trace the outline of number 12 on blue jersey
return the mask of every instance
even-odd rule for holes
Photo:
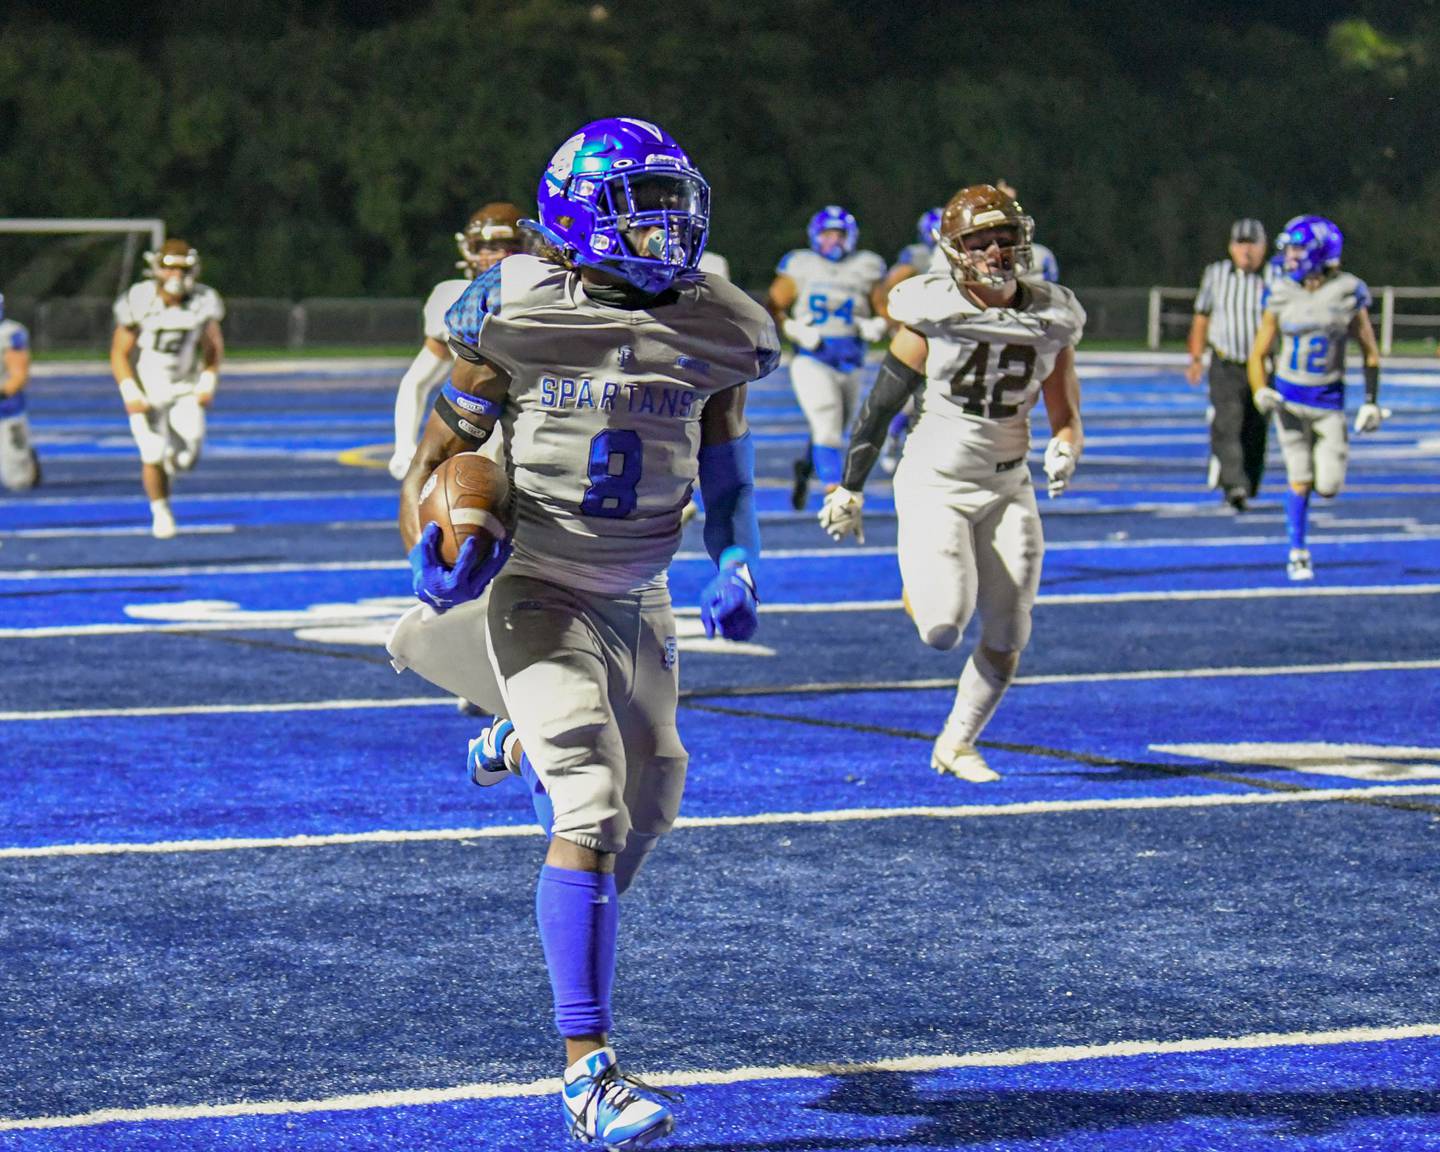
[[[583,494],[580,509],[583,515],[607,518],[625,518],[635,510],[638,500],[637,487],[641,479],[643,464],[643,446],[639,434],[630,429],[608,429],[595,435],[591,440],[588,461],[588,477],[590,485]]]

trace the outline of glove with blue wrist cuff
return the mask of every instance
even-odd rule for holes
[[[748,568],[749,553],[743,548],[731,547],[722,552],[717,573],[704,588],[701,595],[701,616],[707,637],[718,635],[727,640],[742,641],[750,639],[758,629],[758,600],[753,579]]]
[[[425,526],[419,539],[409,554],[414,595],[438,613],[478,598],[509,557],[512,545],[508,539],[495,539],[488,550],[481,552],[479,536],[470,536],[461,546],[454,565],[447,567],[439,555],[441,530],[438,524],[431,522]]]

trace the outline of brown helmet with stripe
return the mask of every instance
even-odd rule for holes
[[[956,279],[961,282],[1000,287],[1030,269],[1034,224],[1013,196],[988,183],[963,187],[944,206],[938,231],[938,245],[946,255]],[[1000,256],[994,267],[984,253],[993,244],[998,244]],[[989,241],[981,246],[979,240]]]
[[[492,202],[485,205],[472,214],[464,230],[454,235],[461,258],[456,267],[474,278],[493,266],[506,256],[519,252],[523,247],[523,238],[520,226],[521,213],[514,204],[507,202]]]

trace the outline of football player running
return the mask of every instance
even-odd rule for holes
[[[199,459],[205,438],[206,414],[216,393],[223,351],[220,323],[224,316],[224,304],[214,289],[198,282],[201,258],[187,241],[172,238],[146,257],[151,277],[131,286],[115,302],[110,364],[142,461],[142,485],[151,507],[153,536],[163,540],[175,536],[176,525],[169,501],[173,473],[189,471]]]
[[[888,323],[874,311],[886,269],[883,258],[871,251],[857,249],[859,230],[854,215],[834,204],[814,214],[807,227],[809,248],[792,250],[781,259],[767,296],[767,308],[797,350],[790,367],[793,388],[807,421],[810,433],[808,452],[793,463],[792,507],[804,509],[811,477],[818,477],[827,490],[840,482],[845,430],[858,407],[863,381],[863,365],[868,342],[883,337]]]
[[[1080,457],[1083,437],[1073,350],[1083,332],[1085,313],[1069,289],[1026,277],[1033,223],[1016,201],[989,184],[962,188],[944,207],[938,240],[948,271],[905,280],[887,302],[899,329],[852,432],[842,485],[826,496],[819,523],[836,541],[852,535],[862,542],[863,485],[878,456],[889,420],[913,395],[920,411],[894,478],[899,560],[908,611],[923,642],[942,651],[957,646],[973,613],[980,614],[980,638],[959,679],[954,706],[932,749],[932,768],[977,783],[996,779],[975,744],[1001,700],[1029,637],[1044,548],[1041,525],[1026,459],[1030,441],[1029,414],[1042,392],[1052,435],[1043,460],[1051,497],[1063,493]]]
[[[678,814],[688,759],[676,728],[678,669],[666,570],[681,538],[681,512],[698,478],[706,506],[705,542],[718,567],[700,602],[707,633],[747,640],[759,624],[752,571],[759,545],[753,481],[754,452],[744,413],[746,386],[778,363],[778,336],[767,313],[727,281],[697,272],[709,222],[709,187],[674,139],[650,122],[619,117],[589,123],[559,147],[539,183],[539,221],[526,221],[549,245],[543,257],[515,255],[475,280],[447,316],[455,372],[437,400],[402,488],[400,522],[419,597],[438,611],[475,597],[493,580],[487,626],[491,661],[524,757],[549,799],[549,844],[537,889],[537,918],[566,1057],[561,1100],[573,1135],[615,1148],[637,1148],[673,1129],[669,1099],[619,1072],[609,1038],[620,895]],[[468,541],[452,568],[436,558],[437,527],[419,524],[417,502],[423,481],[442,460],[484,445],[499,425],[512,476],[513,552],[500,542],[483,555]],[[470,658],[485,659],[485,637],[475,637]]]
[[[0,486],[12,491],[30,490],[39,482],[40,472],[38,458],[31,439],[24,394],[30,372],[29,331],[21,324],[4,316],[4,296],[0,293]]]
[[[1370,293],[1363,280],[1340,270],[1343,235],[1333,220],[1304,214],[1289,221],[1276,239],[1284,274],[1272,282],[1246,369],[1256,406],[1262,413],[1274,415],[1289,483],[1286,508],[1289,543],[1287,574],[1291,580],[1313,580],[1313,566],[1306,538],[1309,499],[1313,491],[1326,499],[1337,495],[1344,483],[1348,457],[1348,438],[1344,408],[1344,359],[1348,339],[1355,336],[1362,346],[1365,397],[1353,424],[1357,434],[1379,429],[1385,414],[1379,403],[1380,353],[1369,314]],[[1267,378],[1266,361],[1278,335],[1280,342],[1272,380]]]
[[[395,448],[388,466],[393,478],[403,480],[415,450],[416,439],[431,404],[433,389],[449,375],[453,356],[446,341],[445,315],[472,281],[506,257],[523,250],[519,208],[509,202],[491,202],[474,212],[464,230],[454,235],[460,257],[455,266],[465,277],[443,280],[433,288],[423,307],[424,343],[401,380],[396,395],[394,413]]]

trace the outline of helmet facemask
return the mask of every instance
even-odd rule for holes
[[[958,234],[937,234],[937,242],[949,262],[954,277],[959,284],[977,284],[992,288],[1002,288],[1032,268],[1033,222],[1029,216],[1009,217],[996,212],[979,214],[973,226]],[[998,257],[993,264],[985,254],[998,243]]]
[[[174,299],[185,300],[192,293],[198,278],[200,262],[198,252],[183,242],[167,241],[158,252],[146,252],[145,260],[151,274],[162,292]]]
[[[524,240],[519,223],[519,212],[510,205],[486,205],[472,216],[464,231],[455,233],[455,239],[460,256],[455,268],[466,273],[473,279],[491,268],[506,257],[524,250]]]
[[[699,175],[665,165],[646,168],[627,168],[599,177],[577,177],[577,193],[594,196],[595,224],[590,246],[594,264],[618,275],[646,292],[657,292],[669,287],[678,275],[697,266],[708,234],[709,187]]]

